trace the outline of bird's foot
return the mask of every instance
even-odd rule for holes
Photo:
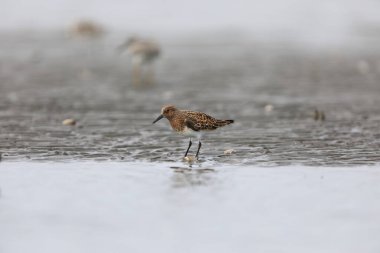
[[[184,161],[189,163],[193,163],[198,160],[198,157],[192,156],[187,156],[183,157],[183,159]]]

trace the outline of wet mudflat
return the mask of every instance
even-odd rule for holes
[[[134,89],[131,84],[129,59],[126,55],[120,56],[114,51],[120,40],[110,38],[97,41],[74,41],[56,34],[1,34],[0,55],[0,149],[3,160],[22,161],[28,160],[51,161],[84,160],[144,161],[159,162],[180,161],[189,140],[172,133],[166,121],[151,125],[163,104],[174,104],[181,108],[204,111],[216,117],[235,119],[236,123],[204,137],[201,159],[216,164],[271,166],[295,164],[302,165],[342,166],[376,164],[380,159],[380,57],[379,51],[358,47],[353,48],[315,49],[296,48],[290,44],[286,45],[268,44],[252,41],[213,44],[169,41],[162,42],[163,52],[156,69],[156,85],[146,88]],[[62,119],[75,118],[78,125],[71,127],[62,125]],[[324,111],[325,120],[314,121],[315,110]],[[231,155],[223,155],[226,148],[235,150]]]
[[[299,48],[291,44],[265,43],[250,40],[226,42],[220,39],[203,43],[199,38],[190,41],[162,39],[163,54],[156,67],[156,85],[149,87],[132,88],[130,74],[131,67],[128,57],[116,54],[115,49],[122,39],[110,37],[99,41],[75,41],[56,34],[17,34],[1,33],[0,38],[0,216],[0,252],[248,252],[379,252],[379,214],[380,108],[380,54],[375,45],[340,48]],[[169,103],[182,108],[203,111],[219,118],[235,119],[234,124],[204,137],[200,160],[191,166],[181,160],[189,139],[172,133],[167,122],[150,123],[158,116],[161,106]],[[76,119],[76,126],[63,125],[62,120],[71,118]]]

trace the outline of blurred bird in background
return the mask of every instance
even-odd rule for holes
[[[124,43],[117,48],[117,50],[120,54],[127,50],[132,59],[132,72],[131,74],[132,78],[132,82],[135,87],[139,87],[154,84],[154,77],[153,62],[157,59],[161,52],[159,45],[155,42],[150,40],[141,39],[137,37],[131,37]]]
[[[67,34],[69,38],[85,38],[90,39],[99,38],[104,35],[105,31],[105,29],[99,24],[93,21],[89,20],[81,20],[79,21],[74,23],[68,27],[68,29]]]

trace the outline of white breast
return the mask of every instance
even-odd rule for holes
[[[187,136],[194,137],[198,137],[196,138],[200,139],[202,134],[200,131],[195,131],[190,128],[189,128],[185,126],[183,131],[181,132],[180,133]]]

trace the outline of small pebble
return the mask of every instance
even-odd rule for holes
[[[264,108],[266,112],[270,112],[273,111],[274,108],[273,105],[269,104],[267,104]]]
[[[228,149],[224,151],[224,155],[229,155],[236,152],[235,151],[234,149]]]
[[[62,121],[62,124],[68,126],[72,126],[76,125],[76,120],[74,119],[66,119]]]

